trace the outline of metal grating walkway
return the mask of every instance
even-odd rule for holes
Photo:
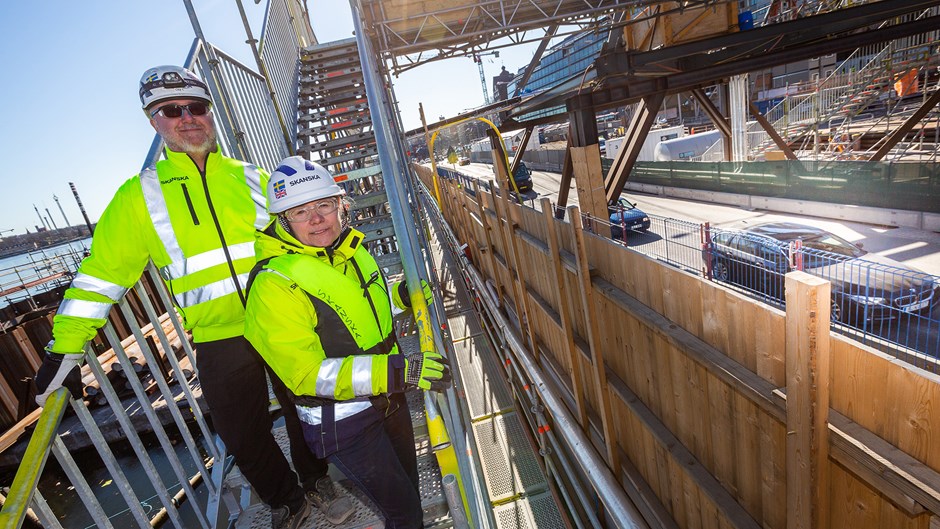
[[[465,403],[472,424],[467,428],[472,431],[476,453],[483,474],[482,479],[498,529],[567,528],[539,463],[537,450],[530,441],[506,380],[501,356],[493,348],[481,324],[464,284],[453,275],[457,269],[452,262],[452,258],[435,239],[430,247],[437,270],[441,271],[440,284],[455,358],[451,361],[459,371],[463,387],[459,389],[459,399]]]

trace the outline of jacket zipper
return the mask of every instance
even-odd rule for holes
[[[192,218],[194,225],[199,225],[200,223],[197,215],[186,184],[181,184],[182,190]]]
[[[226,242],[210,196],[205,169],[199,169],[204,189],[207,204],[222,245],[222,249],[226,257],[226,261],[232,278],[235,284],[239,299],[244,307],[246,304],[246,299],[243,291],[238,279],[230,253]]]

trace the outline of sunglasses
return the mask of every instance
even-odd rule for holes
[[[211,105],[201,102],[194,102],[184,105],[171,104],[163,106],[153,111],[150,115],[153,117],[160,113],[163,117],[172,119],[179,118],[183,115],[184,110],[188,112],[192,117],[206,115],[209,111]]]

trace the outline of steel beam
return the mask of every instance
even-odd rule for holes
[[[651,95],[641,100],[632,118],[623,142],[605,181],[606,198],[609,203],[617,199],[622,192],[645,140],[655,120],[656,115],[663,101],[665,94],[660,93]]]
[[[521,90],[528,81],[541,59],[541,58],[551,39],[555,34],[558,28],[558,24],[554,24],[546,29],[546,32],[534,54],[521,79],[517,84],[515,92],[512,96],[519,96]]]
[[[598,135],[596,117],[594,110],[588,106],[578,105],[576,101],[569,100],[569,120],[570,128],[569,143],[575,147],[582,147],[598,143]],[[589,100],[589,96],[575,96],[575,99],[583,97]],[[572,104],[576,105],[576,109],[572,109]]]
[[[730,153],[732,140],[731,135],[731,128],[728,121],[701,88],[695,88],[690,91],[709,117],[721,134],[723,139],[725,161],[731,160]]]
[[[752,56],[747,55],[742,58],[703,68],[649,78],[643,78],[625,75],[606,77],[602,82],[603,89],[592,91],[588,100],[582,95],[578,96],[576,104],[593,107],[595,111],[621,106],[658,92],[669,94],[687,90],[705,83],[779,64],[784,64],[827,54],[853,50],[860,47],[936,30],[940,25],[940,16],[933,16],[901,24],[875,29],[845,36],[819,39],[797,46]],[[539,110],[531,107],[530,112]],[[807,21],[817,17],[807,17]]]
[[[777,146],[785,155],[790,160],[797,160],[798,158],[786,142],[777,132],[773,127],[759,111],[753,103],[749,103],[750,113],[753,115],[755,119],[768,134]]]
[[[921,11],[940,4],[940,0],[884,0],[803,18],[681,44],[666,46],[656,50],[641,52],[624,52],[627,62],[626,68],[618,71],[632,71],[643,66],[669,62],[696,56],[692,61],[701,65],[703,58],[709,63],[726,62],[730,57],[741,56],[743,47],[746,53],[752,55],[820,39],[825,39],[837,33],[847,33],[907,14]]]
[[[918,122],[930,112],[940,101],[940,89],[938,89],[907,120],[887,138],[885,144],[880,147],[872,157],[870,161],[881,161],[888,153],[914,126]]]

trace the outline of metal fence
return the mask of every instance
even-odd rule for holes
[[[940,278],[896,263],[887,263],[865,258],[863,250],[841,243],[817,242],[805,247],[799,239],[790,243],[744,232],[703,227],[703,243],[701,258],[707,278],[749,293],[768,303],[781,307],[785,306],[784,275],[792,270],[801,270],[831,282],[831,319],[833,328],[860,341],[927,369],[938,371],[937,358],[940,354]]]
[[[829,281],[832,289],[831,318],[833,329],[913,364],[940,373],[940,278],[878,257],[863,257],[866,253],[845,241],[834,244],[816,244],[812,247],[804,246],[798,240],[791,244],[767,237],[739,231],[713,228],[708,225],[651,215],[649,228],[633,228],[625,222],[620,224],[582,214],[585,227],[608,226],[612,239],[636,251],[743,292],[764,302],[781,308],[785,307],[784,275],[790,271],[801,270]],[[611,218],[617,218],[615,208],[611,208]]]

